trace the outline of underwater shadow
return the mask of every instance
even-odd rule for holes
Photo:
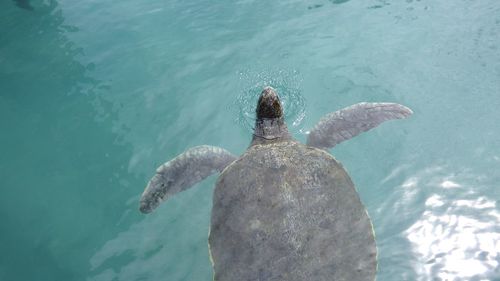
[[[0,168],[2,172],[1,186],[10,187],[3,190],[0,199],[0,216],[4,229],[0,235],[0,280],[79,280],[88,272],[88,260],[93,250],[116,231],[113,227],[123,214],[123,205],[132,193],[127,193],[125,184],[116,179],[127,180],[122,175],[127,173],[123,163],[128,163],[130,148],[115,144],[117,137],[111,130],[114,114],[110,107],[98,97],[106,90],[106,83],[92,77],[93,64],[85,64],[78,60],[84,55],[83,50],[68,38],[68,32],[77,32],[78,28],[66,24],[60,5],[55,1],[46,1],[36,7],[36,12],[24,17],[19,17],[19,10],[10,3],[2,16],[14,32],[2,33],[2,64],[0,68],[0,119],[8,122],[1,122],[1,130],[8,133],[0,137],[0,145],[6,149],[1,152]],[[23,9],[30,10],[29,1],[14,1]],[[101,197],[103,190],[108,190],[109,194]],[[31,167],[26,174],[27,164]]]
[[[16,5],[17,6],[21,8],[26,10],[33,11],[34,9],[31,5],[29,0],[13,0]]]

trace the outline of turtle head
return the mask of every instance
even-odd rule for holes
[[[251,145],[268,143],[269,142],[273,142],[290,139],[290,137],[284,118],[283,108],[279,98],[275,90],[271,87],[265,87],[262,92],[257,103],[256,114],[256,119],[253,137]]]
[[[274,119],[283,117],[283,111],[281,103],[277,94],[272,87],[265,87],[260,96],[257,105],[256,114],[258,119]]]

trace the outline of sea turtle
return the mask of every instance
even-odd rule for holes
[[[291,138],[285,123],[282,107],[278,96],[273,88],[266,86],[260,95],[257,106],[254,133],[250,146],[242,156],[237,157],[222,148],[204,145],[189,149],[172,160],[160,166],[146,188],[140,201],[140,212],[149,213],[163,201],[191,186],[217,171],[221,173],[214,190],[209,239],[209,250],[214,270],[214,280],[221,281],[263,281],[268,280],[285,281],[375,280],[377,264],[377,253],[372,224],[349,176],[340,163],[326,151],[339,143],[377,126],[387,120],[405,118],[413,113],[409,108],[395,103],[360,103],[329,114],[323,117],[309,133],[306,146]]]

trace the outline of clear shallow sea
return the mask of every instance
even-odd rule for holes
[[[202,143],[220,146],[240,155],[249,144],[251,115],[256,94],[264,84],[276,86],[285,100],[289,127],[300,141],[323,114],[363,101],[388,101],[406,104],[416,113],[409,119],[390,122],[340,145],[330,151],[348,170],[373,221],[379,250],[379,280],[500,280],[500,3],[496,0],[416,1],[363,0],[243,1],[129,1],[31,1],[31,12],[5,0],[0,5],[0,280],[178,280],[207,281],[213,278],[206,244],[215,175],[162,205],[155,213],[145,216],[138,212],[138,197],[157,166],[188,148]]]

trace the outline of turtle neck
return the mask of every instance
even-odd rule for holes
[[[285,140],[291,139],[289,132],[283,117],[270,119],[268,118],[261,118],[256,120],[255,125],[252,141],[250,145],[251,146],[258,144],[262,144],[273,143]]]

